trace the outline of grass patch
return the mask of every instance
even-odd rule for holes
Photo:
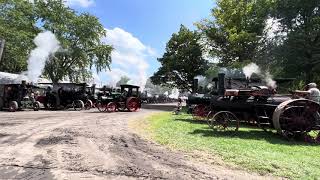
[[[185,114],[179,115],[173,115],[170,113],[159,113],[151,116],[146,119],[146,123],[148,127],[143,128],[150,136],[154,141],[172,148],[189,152],[197,152],[202,151],[219,157],[228,164],[232,164],[239,168],[244,169],[262,174],[269,174],[277,176],[292,178],[315,179],[319,179],[320,175],[320,146],[303,143],[285,141],[279,136],[275,134],[266,132],[260,129],[252,127],[246,127],[240,126],[239,132],[235,134],[224,132],[215,132],[204,122],[191,120],[190,116]]]

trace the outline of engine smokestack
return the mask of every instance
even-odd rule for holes
[[[193,93],[196,93],[198,90],[198,79],[193,79],[193,84],[192,89]]]
[[[225,92],[225,74],[223,73],[219,73],[218,76],[218,95],[223,96]]]

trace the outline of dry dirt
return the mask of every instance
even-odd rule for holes
[[[100,113],[94,109],[89,111],[40,111],[36,112],[30,111],[25,111],[13,113],[5,112],[0,112],[0,179],[267,179],[267,178],[237,170],[233,170],[220,166],[208,165],[200,162],[192,161],[185,157],[183,153],[172,152],[160,146],[142,139],[130,131],[127,126],[128,120],[133,119],[138,120],[155,111],[151,109],[143,109],[138,112],[132,113],[126,112],[110,113]]]

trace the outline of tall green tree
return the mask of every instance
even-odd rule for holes
[[[206,38],[209,51],[210,54],[218,59],[221,66],[228,66],[245,62],[246,61],[253,61],[257,51],[261,39],[263,35],[263,31],[265,26],[265,22],[268,16],[270,4],[269,0],[217,0],[216,7],[212,9],[212,19],[205,20],[197,24],[199,29],[202,31]]]
[[[203,54],[202,49],[199,43],[201,39],[201,35],[194,31],[189,30],[189,29],[182,25],[178,33],[174,33],[169,41],[166,46],[166,50],[162,57],[157,60],[162,64],[158,71],[154,73],[154,74],[151,78],[153,84],[159,85],[159,84],[171,87],[176,87],[180,89],[191,91],[192,86],[194,77],[200,75],[204,75],[204,74],[208,67],[208,61],[203,58]]]
[[[98,19],[98,18],[87,13],[78,13],[63,4],[62,0],[58,1],[54,0],[40,1],[35,1],[36,10],[44,29],[53,32],[57,37],[61,43],[63,50],[50,59],[46,64],[44,73],[54,82],[57,82],[67,76],[72,81],[82,81],[86,79],[90,76],[90,70],[93,66],[97,72],[98,72],[104,69],[108,69],[111,62],[111,55],[112,47],[103,43],[101,39],[106,35],[106,31]]]
[[[27,61],[30,51],[34,48],[33,39],[36,35],[39,30],[36,26],[36,19],[34,7],[32,4],[27,1],[7,0],[0,0],[0,39],[4,39],[6,41],[2,59],[0,61],[0,71],[4,71],[14,73],[19,73],[26,70],[27,66]]]
[[[98,18],[87,13],[79,13],[70,8],[65,5],[63,0],[35,0],[32,2],[25,0],[0,0],[0,39],[6,39],[6,45],[4,53],[4,57],[0,63],[0,71],[14,72],[18,73],[27,70],[27,61],[29,53],[34,47],[33,40],[37,33],[46,30],[53,32],[61,43],[61,49],[47,61],[43,74],[50,78],[53,82],[57,82],[67,77],[74,82],[83,81],[90,77],[93,69],[98,72],[109,68],[111,61],[111,55],[112,47],[103,43],[101,38],[106,35],[106,31],[98,19]]]
[[[279,63],[283,68],[283,74],[289,76],[299,77],[308,82],[316,80],[320,81],[320,77],[318,75],[320,72],[320,0],[276,0],[274,4],[274,17],[280,21],[282,29],[287,35],[278,49],[279,55],[278,57]]]

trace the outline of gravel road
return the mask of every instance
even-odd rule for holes
[[[88,111],[40,111],[36,112],[30,111],[25,111],[13,113],[4,112],[0,112],[0,179],[119,179],[262,179],[266,179],[266,177],[261,177],[241,171],[228,169],[224,167],[209,165],[194,161],[189,160],[184,154],[176,152],[172,152],[158,145],[144,140],[129,130],[127,125],[128,121],[134,119],[138,120],[155,111],[151,109],[143,109],[138,112],[132,113],[126,112],[110,113],[100,113],[95,109]]]

